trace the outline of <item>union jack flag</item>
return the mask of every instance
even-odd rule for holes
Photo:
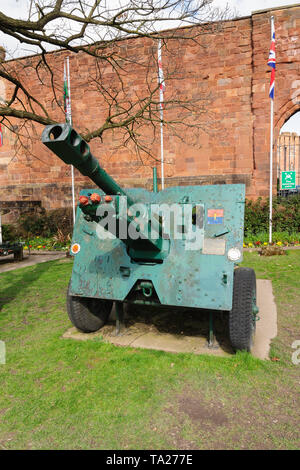
[[[269,97],[274,100],[275,79],[276,58],[275,49],[275,31],[274,20],[272,17],[271,22],[271,35],[272,37],[271,41],[271,45],[269,55],[268,64],[271,68],[271,75],[270,84]]]

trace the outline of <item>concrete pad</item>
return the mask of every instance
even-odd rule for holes
[[[62,258],[66,258],[66,253],[58,253],[49,255],[48,254],[24,256],[24,259],[21,261],[15,261],[13,255],[9,255],[4,257],[0,257],[0,273],[6,272],[25,267],[49,261],[56,260]]]
[[[253,357],[254,356],[261,359],[269,359],[269,353],[271,340],[277,336],[277,309],[272,289],[272,284],[270,280],[257,280],[257,302],[259,309],[259,314],[260,319],[257,323],[254,344],[252,350]]]
[[[169,352],[180,353],[208,354],[218,356],[229,356],[233,354],[228,336],[228,314],[216,311],[214,322],[216,339],[213,349],[207,347],[208,325],[208,312],[199,312],[189,309],[161,309],[143,306],[127,306],[125,314],[127,328],[121,335],[116,336],[114,323],[115,315],[114,308],[107,324],[99,332],[88,334],[80,332],[74,327],[69,329],[62,337],[69,339],[86,340],[96,338],[100,338],[115,345],[157,350],[161,350]],[[257,299],[260,319],[257,323],[256,333],[252,355],[261,359],[268,359],[271,339],[277,335],[277,313],[273,295],[271,281],[265,280],[257,280]]]
[[[143,348],[148,349],[163,350],[168,352],[181,353],[207,354],[211,354],[219,356],[226,356],[230,355],[220,347],[208,348],[207,342],[207,338],[203,337],[179,336],[175,337],[175,336],[167,333],[160,335],[151,332],[145,334],[141,337],[137,337],[131,344],[132,347]]]

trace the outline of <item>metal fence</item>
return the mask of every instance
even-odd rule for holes
[[[278,192],[279,195],[287,195],[293,193],[300,193],[300,136],[296,134],[284,133],[279,136],[276,148],[277,162],[277,170]],[[282,190],[281,187],[281,175],[283,171],[295,171],[296,181],[296,189]]]

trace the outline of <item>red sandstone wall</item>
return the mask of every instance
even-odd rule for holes
[[[274,13],[275,19],[277,50],[277,60],[275,113],[276,137],[284,122],[300,107],[297,91],[300,87],[300,56],[299,52],[300,20],[300,6],[254,14],[250,17],[226,22],[220,30],[199,37],[199,46],[193,42],[170,45],[180,51],[173,62],[185,72],[185,81],[175,81],[166,87],[165,98],[177,91],[194,99],[211,96],[206,115],[202,115],[203,125],[214,123],[213,129],[199,132],[197,146],[190,145],[195,141],[195,130],[184,129],[185,143],[165,132],[166,185],[244,182],[247,188],[247,196],[254,197],[268,194],[269,136],[269,69],[267,62],[270,39],[269,17]],[[0,182],[1,200],[41,200],[46,208],[70,205],[70,170],[38,142],[43,126],[35,126],[35,140],[32,151],[38,158],[29,157],[22,149],[14,151],[14,136],[4,129],[4,145],[0,150]],[[89,82],[93,58],[79,54],[71,57],[72,105],[74,127],[81,131],[103,121],[105,110],[102,99]],[[126,148],[116,149],[117,134],[106,134],[102,143],[94,141],[90,146],[105,168],[120,184],[151,187],[152,161],[142,164],[138,156]],[[53,101],[47,85],[42,86],[32,68],[26,68],[26,76],[31,86],[38,90],[38,97],[59,121],[65,120],[62,111]],[[128,56],[148,61],[153,45],[151,40],[124,40],[122,45]],[[143,95],[145,83],[141,70],[133,67],[125,82],[128,89]],[[62,82],[62,74],[64,53],[49,54],[48,60],[55,65],[57,83]],[[111,70],[107,67],[102,71],[104,84],[114,79]],[[76,170],[76,191],[87,184]],[[9,93],[0,82],[0,98],[8,97]],[[38,58],[23,59],[22,64],[34,65]],[[152,146],[159,158],[159,140]],[[168,56],[163,59],[167,68]],[[156,80],[154,66],[152,80]]]
[[[281,127],[288,118],[300,109],[300,6],[254,15],[252,19],[253,23],[253,89],[252,96],[254,135],[253,145],[256,168],[253,174],[253,188],[250,194],[257,195],[265,195],[269,170],[270,124],[270,101],[268,97],[269,79],[270,72],[266,66],[266,46],[269,40],[268,19],[273,14],[275,18],[276,42],[276,75],[274,108],[275,114],[274,119],[275,131],[274,142],[276,142]],[[274,185],[277,172],[274,171]],[[274,161],[274,170],[276,169],[276,161]]]

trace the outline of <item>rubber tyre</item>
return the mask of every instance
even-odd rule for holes
[[[97,331],[104,326],[108,319],[112,308],[113,302],[108,300],[93,298],[70,296],[70,285],[69,283],[67,295],[67,310],[69,318],[73,325],[79,330],[85,333],[89,333]]]
[[[253,340],[255,332],[255,327],[256,323],[253,314],[253,305],[256,301],[256,277],[253,269],[241,267],[234,270],[233,301],[232,309],[229,314],[229,334],[231,345],[236,352],[238,350],[250,352],[253,344]]]

